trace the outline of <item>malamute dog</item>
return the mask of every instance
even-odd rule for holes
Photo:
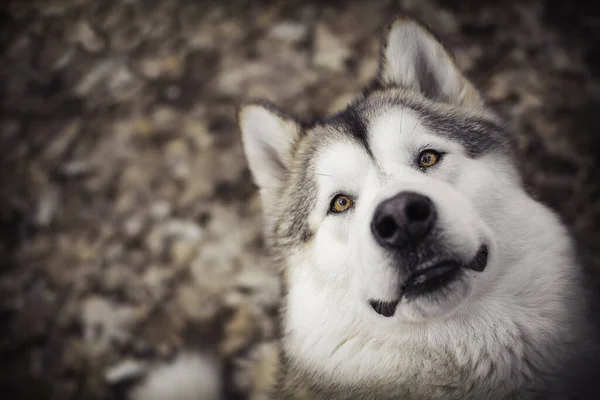
[[[263,202],[266,240],[280,268],[285,297],[281,313],[281,355],[272,397],[276,399],[423,399],[594,398],[600,391],[597,343],[599,338],[593,324],[588,291],[567,230],[553,212],[524,191],[506,129],[431,32],[413,19],[401,16],[387,28],[378,76],[361,97],[339,113],[310,125],[301,123],[266,102],[244,103],[238,114],[246,156]]]

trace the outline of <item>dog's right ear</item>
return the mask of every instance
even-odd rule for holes
[[[453,58],[431,31],[419,22],[406,16],[401,16],[388,26],[381,52],[381,59],[378,77],[379,84],[383,86],[398,85],[413,89],[430,99],[455,104],[468,104],[472,106],[480,106],[482,102],[478,92],[461,72],[455,63]]]
[[[287,116],[272,105],[264,102],[243,104],[238,113],[238,122],[242,135],[242,140],[245,154],[254,180],[261,190],[269,191],[280,187],[284,181],[291,165],[292,149],[301,131],[300,125],[292,118]]]

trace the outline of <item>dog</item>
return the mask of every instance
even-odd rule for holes
[[[448,50],[424,24],[407,16],[397,17],[385,30],[378,74],[362,95],[338,113],[313,123],[303,123],[269,102],[254,100],[244,102],[237,113],[247,163],[259,191],[264,215],[264,240],[279,270],[284,296],[281,312],[281,351],[271,394],[276,399],[469,399],[592,398],[600,393],[598,334],[592,311],[594,293],[587,286],[570,233],[554,212],[533,198],[524,188],[508,130],[472,83],[460,72]]]

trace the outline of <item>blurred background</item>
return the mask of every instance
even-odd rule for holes
[[[263,356],[273,354],[274,317],[279,297],[277,281],[265,255],[261,238],[260,206],[244,160],[235,118],[235,106],[246,97],[264,97],[308,120],[343,107],[375,75],[381,28],[393,13],[407,10],[429,24],[453,52],[459,65],[484,93],[498,112],[506,118],[516,140],[525,181],[535,197],[554,208],[574,232],[586,266],[600,282],[600,135],[598,131],[600,112],[600,15],[589,2],[439,0],[367,1],[19,0],[5,0],[0,7],[0,374],[0,397],[6,400],[129,399],[137,381],[154,368],[169,362],[182,351],[198,351],[216,357],[225,398],[243,399],[257,390],[264,378]]]

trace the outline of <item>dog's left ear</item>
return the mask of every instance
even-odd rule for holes
[[[451,56],[444,47],[427,28],[412,19],[405,17],[400,17],[388,26],[382,50],[381,61],[378,78],[380,85],[399,85],[410,88],[422,93],[426,97],[434,100],[457,104],[482,105],[482,100],[477,91],[463,74],[458,69]]]
[[[238,121],[242,136],[242,141],[247,161],[255,182],[263,192],[275,193],[283,184],[288,175],[292,159],[292,148],[300,133],[300,125],[292,118],[286,115],[272,104],[264,102],[254,103],[250,102],[242,105],[238,112]]]

